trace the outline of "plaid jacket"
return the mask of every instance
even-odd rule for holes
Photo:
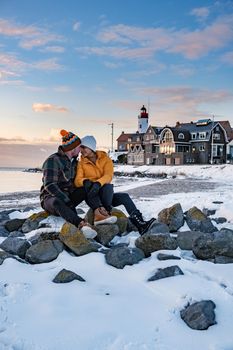
[[[75,159],[70,160],[63,151],[61,147],[59,147],[57,153],[50,155],[44,163],[42,168],[43,170],[43,176],[42,180],[43,184],[40,191],[40,200],[42,205],[43,202],[47,197],[52,196],[56,197],[62,200],[67,203],[70,201],[69,194],[73,192],[75,188],[73,183],[76,172],[77,160]]]

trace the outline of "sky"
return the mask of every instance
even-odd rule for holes
[[[149,109],[149,124],[155,126],[174,126],[176,121],[187,122],[215,116],[215,120],[228,120],[233,124],[233,1],[163,0],[109,0],[87,1],[73,0],[56,2],[49,0],[0,0],[0,141],[1,145],[0,166],[38,166],[50,153],[55,151],[60,142],[59,129],[71,131],[82,137],[88,134],[96,136],[98,148],[107,149],[111,147],[111,123],[114,123],[114,141],[122,131],[134,133],[137,129],[137,117],[143,104]]]

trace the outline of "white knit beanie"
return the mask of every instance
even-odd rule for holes
[[[86,136],[81,139],[81,146],[84,146],[89,148],[93,151],[95,152],[96,150],[96,140],[93,136],[89,135]]]

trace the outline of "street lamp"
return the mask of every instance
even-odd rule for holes
[[[113,134],[114,128],[114,123],[109,123],[111,124],[107,124],[111,126],[111,150],[112,154],[114,150],[113,143],[113,136],[114,132]]]

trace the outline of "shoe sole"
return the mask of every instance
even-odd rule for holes
[[[116,223],[117,219],[117,217],[115,216],[111,216],[111,217],[98,221],[94,221],[94,225],[98,226],[96,225],[107,224],[112,224]]]

